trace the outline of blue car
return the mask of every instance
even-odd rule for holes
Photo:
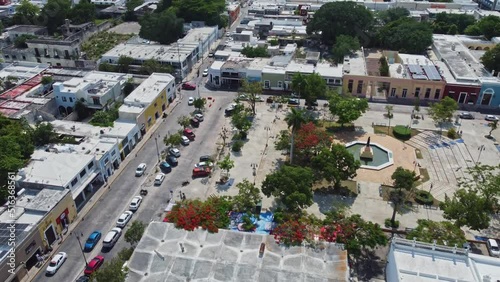
[[[160,170],[164,173],[168,173],[172,171],[172,169],[168,162],[161,162],[160,165]]]
[[[102,234],[98,231],[94,231],[88,238],[86,242],[85,241],[84,251],[89,252],[96,246],[100,239]]]

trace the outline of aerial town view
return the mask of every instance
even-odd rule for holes
[[[500,3],[496,0],[236,0],[0,0],[0,282],[28,282],[265,281],[362,281],[419,282],[433,281],[500,282]]]

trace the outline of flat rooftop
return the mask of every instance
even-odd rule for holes
[[[363,51],[357,51],[357,52],[348,57],[344,57],[343,69],[343,73],[346,74],[355,75],[359,75],[363,76],[368,75],[366,68],[366,65],[364,56]]]
[[[293,60],[287,65],[286,70],[287,72],[298,73],[307,73],[311,74],[313,73],[315,68],[313,64],[308,64],[304,61],[300,60]]]
[[[254,58],[251,62],[248,67],[248,69],[256,70],[260,70],[261,71],[264,67],[268,65],[271,60],[270,58]]]
[[[124,104],[130,104],[134,105],[136,104],[149,105],[155,100],[158,95],[160,91],[166,89],[169,84],[175,81],[175,78],[171,74],[161,73],[153,73],[131,93],[124,99]]]
[[[21,79],[28,79],[32,78],[36,76],[48,68],[48,65],[32,63],[20,63],[12,64],[2,63],[0,66],[1,70],[0,71],[0,78],[4,79],[9,76],[15,77]]]
[[[349,281],[349,270],[347,262],[347,252],[332,244],[327,243],[315,249],[300,246],[285,248],[276,244],[273,236],[225,230],[219,229],[218,233],[212,234],[200,229],[190,232],[180,229],[176,229],[173,224],[161,222],[151,222],[147,228],[141,240],[135,249],[128,265],[129,273],[126,281],[132,282],[141,281],[261,281]],[[261,243],[265,243],[265,251],[262,257],[258,257]]]
[[[318,63],[316,66],[316,73],[317,73],[322,76],[327,77],[331,77],[342,78],[343,73],[342,72],[343,68],[343,64],[335,65],[324,63]]]

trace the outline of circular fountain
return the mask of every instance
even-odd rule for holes
[[[368,142],[356,141],[350,142],[345,145],[347,149],[355,158],[361,162],[361,168],[369,169],[374,170],[380,170],[385,168],[394,164],[393,154],[392,151],[376,143],[370,143],[370,136],[367,141]]]

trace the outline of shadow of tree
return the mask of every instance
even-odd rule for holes
[[[355,262],[354,266],[356,270],[359,281],[369,281],[375,278],[380,279],[384,279],[385,260],[381,258],[379,254],[374,250],[365,250],[359,258]]]
[[[336,139],[343,143],[347,143],[360,138],[362,136],[366,134],[367,132],[361,127],[356,127],[354,131],[342,131],[334,133],[334,139]]]
[[[315,192],[313,196],[313,201],[318,204],[320,212],[323,213],[323,214],[332,210],[332,207],[348,207],[352,206],[356,198],[354,197],[350,197],[331,194],[328,194],[320,192]]]

